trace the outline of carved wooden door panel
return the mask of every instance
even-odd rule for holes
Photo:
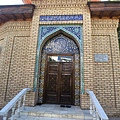
[[[46,82],[47,80],[46,93],[46,103],[58,103],[58,84],[59,70],[59,63],[54,63],[48,62],[47,65],[47,78]]]
[[[72,87],[73,81],[72,77],[73,77],[72,73],[73,75],[73,66],[72,62],[67,62],[69,63],[62,63],[60,64],[61,68],[60,73],[60,79],[59,77],[60,81],[60,85],[59,83],[60,91],[59,90],[60,94],[59,97],[60,95],[59,101],[60,99],[59,103],[68,104],[72,104],[72,98],[73,88]]]
[[[72,100],[73,96],[73,62],[47,62],[46,79],[46,86],[45,101],[46,103],[50,103],[65,104],[73,104],[73,98]]]

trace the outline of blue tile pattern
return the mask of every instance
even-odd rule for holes
[[[40,16],[40,21],[76,21],[83,20],[83,15],[81,14],[79,15],[44,15]]]
[[[43,37],[49,33],[51,32],[49,31],[52,31],[58,28],[57,26],[53,27],[55,26],[50,26],[46,27],[42,27],[41,30],[41,36],[40,36],[42,40],[43,38]]]
[[[75,26],[76,27],[71,26],[73,27],[62,27],[64,28],[68,31],[71,32],[75,35],[81,40],[82,38],[81,39],[82,35],[80,34],[81,32],[81,27]]]
[[[46,52],[47,54],[50,53],[62,54],[63,52],[63,54],[66,53],[73,53],[74,54],[79,53],[79,50],[75,42],[67,37],[65,37],[65,36],[61,34],[61,35],[58,36],[54,38],[50,41],[48,41],[45,45],[43,49],[43,53],[45,54]]]
[[[80,42],[83,43],[81,42],[82,38],[82,33],[81,35],[82,31],[82,27],[80,26],[75,26],[77,25],[70,26],[67,25],[63,26],[41,26],[41,29],[39,35],[41,33],[40,39],[44,39],[45,38],[47,34],[52,33],[53,33],[54,30],[55,32],[61,30],[66,31],[73,34],[74,35],[79,38]]]

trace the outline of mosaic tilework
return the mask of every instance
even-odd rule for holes
[[[68,31],[72,32],[72,33],[78,37],[80,41],[82,40],[81,37],[82,37],[80,33],[81,33],[81,27],[76,26],[74,27],[62,27],[64,28]]]
[[[40,74],[39,78],[40,78],[39,83],[38,90],[39,88],[38,96],[38,100],[41,104],[43,100],[43,89],[44,85],[43,87],[44,83],[44,76],[45,66],[46,54],[41,54],[43,55],[39,57],[41,57],[41,63],[43,64],[40,64],[40,69],[39,76]]]
[[[65,35],[60,34],[60,35],[54,38],[50,41],[47,42],[43,50],[44,54],[47,53],[55,53],[59,54],[66,53],[78,53],[79,51],[77,46],[73,40],[69,39],[70,38],[63,36]]]
[[[44,39],[48,33],[49,34],[55,32],[59,30],[62,30],[68,33],[72,33],[70,34],[77,36],[75,37],[79,38],[80,43],[82,46],[82,33],[81,35],[82,31],[82,26],[78,26],[76,25],[70,26],[66,25],[64,26],[41,26],[40,29],[41,27],[40,31],[39,36],[40,34],[39,38],[40,36],[39,40]]]
[[[80,101],[80,55],[79,54],[75,54],[75,105],[79,105]]]
[[[45,27],[41,27],[41,32],[40,39],[43,39],[44,36],[50,33],[50,31],[53,31],[58,28],[57,26],[53,27],[55,26],[47,26]]]
[[[42,15],[44,16],[40,16],[40,21],[77,21],[75,20],[79,21],[77,20],[83,20],[83,15]]]

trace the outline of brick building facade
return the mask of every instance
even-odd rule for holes
[[[78,105],[83,109],[89,109],[89,97],[86,93],[87,88],[88,89],[93,91],[108,115],[120,115],[120,54],[119,47],[117,30],[119,22],[120,6],[120,2],[90,2],[86,0],[32,0],[32,4],[28,5],[4,6],[0,6],[0,77],[0,107],[2,107],[8,102],[21,90],[26,87],[33,88],[32,92],[28,93],[27,98],[27,105],[32,106],[36,105],[38,103],[52,103],[61,104],[65,102],[65,104],[69,104]],[[49,58],[54,58],[57,57],[58,59],[51,62]]]

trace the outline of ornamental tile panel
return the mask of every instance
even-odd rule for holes
[[[68,31],[72,32],[74,34],[81,40],[82,36],[80,33],[81,33],[81,27],[75,26],[76,27],[70,26],[72,27],[62,27],[64,28]]]
[[[47,34],[51,32],[49,31],[52,31],[58,28],[56,25],[56,27],[52,26],[51,27],[49,26],[45,26],[47,27],[42,27],[41,30],[41,34],[40,38],[43,39],[43,37]]]
[[[79,15],[44,15],[40,16],[40,21],[76,21],[83,20],[83,15],[81,14]]]
[[[62,34],[54,38],[50,41],[48,41],[45,45],[43,49],[43,53],[45,54],[46,52],[46,54],[51,53],[61,54],[64,53],[62,54],[67,53],[71,53],[76,54],[74,53],[79,53],[78,47],[77,46],[73,40],[69,39],[69,38],[64,36],[64,34],[63,36]]]

